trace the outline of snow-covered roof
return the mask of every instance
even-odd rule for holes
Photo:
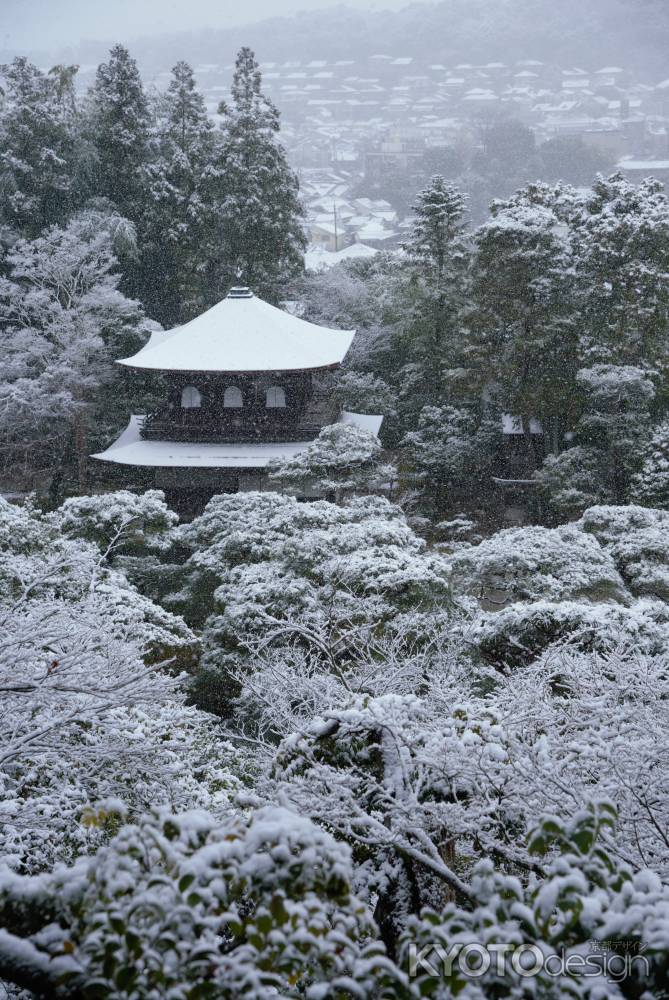
[[[159,441],[142,439],[140,432],[144,416],[132,415],[128,425],[118,439],[104,451],[91,456],[96,459],[107,462],[137,467],[182,468],[264,468],[274,459],[288,459],[298,454],[309,446],[311,441],[270,443],[204,443]],[[383,420],[383,416],[358,414],[343,410],[339,422],[354,425],[377,435]]]
[[[132,368],[157,371],[206,372],[248,372],[309,370],[330,368],[342,363],[356,332],[329,329],[310,323],[271,305],[258,298],[246,289],[232,289],[226,298],[197,318],[173,330],[152,335],[148,343],[137,354],[117,362]]]

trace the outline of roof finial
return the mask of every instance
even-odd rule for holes
[[[247,298],[253,297],[249,287],[243,284],[242,283],[243,270],[240,264],[236,270],[236,275],[238,284],[232,287],[229,292],[227,297],[232,299]]]

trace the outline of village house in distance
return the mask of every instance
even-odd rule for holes
[[[196,509],[215,493],[267,489],[266,467],[271,460],[289,458],[304,450],[324,426],[337,422],[352,423],[378,435],[383,416],[339,412],[320,384],[318,376],[338,368],[349,349],[356,332],[322,328],[258,299],[247,287],[233,287],[223,301],[191,321],[170,331],[153,332],[148,343],[135,355],[117,362],[136,370],[162,374],[167,388],[163,405],[147,415],[133,415],[124,433],[105,451],[92,456],[98,460],[142,469],[144,481],[166,491],[171,502],[182,510]]]

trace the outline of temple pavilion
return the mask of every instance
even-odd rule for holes
[[[165,391],[164,402],[150,414],[131,416],[129,424],[118,439],[104,451],[93,456],[98,460],[143,470],[143,483],[167,490],[174,503],[188,496],[202,500],[216,493],[267,488],[266,467],[271,460],[293,456],[304,450],[326,425],[338,422],[353,423],[377,434],[383,417],[338,411],[319,377],[338,368],[349,350],[356,332],[322,328],[261,300],[245,287],[234,287],[225,299],[193,320],[172,330],[156,332],[138,353],[117,363],[141,372],[161,374]]]

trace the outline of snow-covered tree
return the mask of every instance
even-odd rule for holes
[[[581,514],[588,506],[613,499],[608,486],[606,455],[598,448],[582,446],[574,446],[556,455],[548,455],[534,475],[539,484],[548,509],[559,520]]]
[[[209,263],[217,297],[235,283],[239,270],[243,281],[264,297],[276,300],[283,284],[303,270],[302,256],[306,243],[301,224],[303,213],[298,197],[298,183],[279,140],[279,112],[261,90],[261,74],[253,53],[249,48],[241,48],[237,58],[229,104],[224,102],[220,106],[222,138],[213,178],[214,194],[221,256]]]
[[[80,527],[73,504],[48,516],[31,507],[18,508],[1,501],[0,506],[0,683],[4,708],[0,725],[0,798],[3,817],[2,854],[17,869],[32,870],[92,848],[106,832],[87,828],[87,809],[110,799],[123,800],[134,816],[159,802],[176,809],[197,806],[224,808],[236,782],[222,764],[228,750],[215,742],[211,719],[186,705],[178,665],[192,657],[197,641],[184,622],[136,591],[120,571],[107,565],[111,545],[134,520],[132,503],[125,519],[115,518],[115,525],[91,530],[91,512],[82,511]],[[125,500],[121,493],[111,502],[117,512]],[[144,508],[160,508],[159,497],[154,496]]]
[[[182,61],[175,65],[167,91],[159,105],[156,138],[158,153],[147,166],[149,191],[139,224],[141,245],[140,276],[142,299],[151,316],[167,326],[172,326],[190,318],[204,307],[203,282],[207,261],[215,234],[214,215],[206,178],[212,166],[216,145],[212,122],[208,118],[203,98],[196,88],[192,68]]]
[[[346,497],[380,491],[392,491],[397,477],[397,471],[389,462],[383,462],[382,446],[375,435],[354,425],[339,423],[322,428],[316,439],[302,452],[290,459],[276,461],[269,464],[269,479],[298,494],[332,496],[338,503]]]
[[[88,210],[75,215],[66,227],[53,227],[33,241],[19,240],[6,257],[10,277],[0,281],[3,316],[0,331],[4,364],[0,385],[6,463],[50,471],[58,479],[73,461],[78,464],[79,483],[85,483],[90,415],[96,413],[95,430],[101,439],[125,417],[128,399],[118,390],[122,382],[112,360],[138,348],[145,337],[144,320],[138,303],[127,298],[119,291],[116,249],[133,236],[126,221],[119,216]],[[104,385],[115,385],[113,397],[102,392]]]
[[[120,213],[138,223],[146,193],[146,162],[149,154],[150,116],[148,104],[137,65],[124,46],[117,44],[110,50],[109,62],[100,64],[90,96],[90,130],[97,156],[95,186],[97,195],[109,199]]]
[[[642,444],[640,457],[642,465],[638,472],[632,477],[630,491],[632,501],[652,507],[659,507],[665,509],[669,508],[669,421],[663,419],[653,430],[649,438]]]
[[[521,417],[526,428],[531,418],[541,420],[552,451],[559,452],[563,433],[571,428],[574,393],[573,389],[578,360],[576,348],[578,329],[571,290],[572,247],[569,232],[563,224],[558,210],[559,192],[550,195],[543,186],[529,186],[504,202],[494,202],[491,208],[492,217],[476,231],[473,293],[476,311],[472,318],[473,344],[468,352],[481,384],[494,383],[498,388],[501,409]],[[528,451],[531,444],[528,431],[527,437]]]
[[[3,101],[0,111],[0,203],[0,219],[23,236],[37,236],[45,226],[63,222],[72,209],[76,199],[75,182],[76,141],[74,110],[60,99],[57,77],[43,73],[23,57],[17,57],[11,64],[0,67],[0,74],[4,80]]]
[[[576,242],[575,265],[580,288],[580,308],[583,324],[580,332],[582,357],[589,362],[640,366],[647,365],[666,368],[669,304],[665,276],[669,267],[669,204],[661,182],[648,178],[636,186],[618,173],[606,178],[598,177],[574,229]]]
[[[501,421],[494,411],[478,415],[472,410],[445,405],[424,407],[419,414],[417,430],[407,433],[403,442],[416,479],[423,488],[427,497],[440,507],[470,502],[479,506],[491,487],[491,478],[498,461],[497,453],[501,445]]]

